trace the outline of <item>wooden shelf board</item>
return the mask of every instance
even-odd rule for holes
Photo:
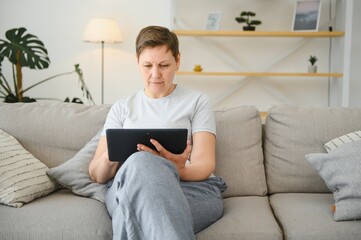
[[[241,31],[243,30],[235,31],[221,31],[199,30],[172,30],[179,36],[198,36],[221,37],[308,37],[312,38],[319,37],[342,37],[346,33],[339,31],[332,32],[324,31],[307,32],[297,31],[293,32],[287,31]]]
[[[279,76],[280,77],[343,77],[343,73],[301,73],[271,72],[190,72],[180,71],[175,74],[180,75],[185,75],[206,76],[258,76],[275,77]]]

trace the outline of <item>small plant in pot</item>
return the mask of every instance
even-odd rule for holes
[[[310,55],[309,59],[307,60],[311,63],[310,64],[308,68],[308,72],[311,73],[316,73],[317,71],[317,66],[314,64],[317,62],[318,58],[314,55]]]
[[[246,23],[246,26],[243,26],[243,30],[246,31],[253,31],[257,28],[254,26],[259,25],[262,23],[260,20],[250,20],[257,15],[253,12],[249,11],[242,11],[240,14],[240,16],[235,18],[235,20],[239,23]]]

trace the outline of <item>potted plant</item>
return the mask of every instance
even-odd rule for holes
[[[26,28],[15,28],[7,31],[5,35],[7,40],[0,39],[0,98],[4,98],[4,102],[12,103],[17,102],[33,102],[37,99],[25,96],[24,95],[25,92],[38,85],[60,76],[77,73],[83,93],[89,101],[94,104],[92,97],[84,81],[82,71],[79,67],[79,63],[75,65],[75,69],[72,71],[55,75],[38,82],[24,89],[23,88],[23,82],[22,67],[28,67],[31,69],[45,69],[49,67],[50,61],[47,51],[42,41],[41,41],[35,36],[26,32]],[[12,88],[2,71],[2,63],[5,57],[12,63],[13,77],[13,86]],[[73,102],[79,103],[82,101],[78,98],[73,98]],[[66,101],[70,101],[67,97]]]
[[[256,16],[257,15],[253,12],[249,11],[242,11],[240,14],[240,16],[235,18],[235,20],[239,23],[246,23],[246,26],[243,26],[243,30],[248,31],[253,31],[257,28],[254,26],[259,25],[262,23],[260,20],[251,20],[251,18]]]
[[[316,56],[314,55],[310,55],[309,59],[307,60],[311,63],[310,64],[308,67],[308,72],[311,73],[316,73],[317,71],[317,66],[315,64],[317,61],[318,60]]]

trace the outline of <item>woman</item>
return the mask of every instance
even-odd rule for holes
[[[144,89],[125,99],[116,102],[112,107],[105,122],[103,135],[100,140],[94,157],[89,166],[89,173],[94,182],[103,183],[113,180],[106,197],[106,205],[109,213],[112,218],[113,232],[113,239],[166,239],[178,240],[195,239],[195,234],[219,219],[223,213],[223,204],[221,193],[226,189],[226,185],[221,178],[217,177],[212,174],[215,168],[215,123],[213,112],[206,96],[200,92],[187,90],[173,83],[174,76],[180,65],[180,56],[177,36],[166,28],[158,26],[150,26],[141,30],[136,39],[136,51],[137,63],[144,80]],[[187,128],[189,133],[187,146],[182,154],[174,154],[168,151],[153,138],[150,142],[156,147],[157,151],[141,144],[137,145],[138,152],[129,157],[122,166],[117,162],[112,162],[108,159],[106,139],[104,135],[107,128]]]

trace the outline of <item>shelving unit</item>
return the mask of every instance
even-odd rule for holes
[[[267,77],[274,77],[278,76],[285,77],[343,77],[343,73],[297,73],[277,72],[187,72],[182,71],[175,73],[178,75],[190,75],[211,76],[246,76]]]
[[[279,31],[224,31],[193,30],[174,30],[173,32],[177,34],[177,36],[200,37],[281,37],[314,38],[323,38],[338,37],[342,37],[346,34],[340,31],[334,32],[321,31],[315,32],[301,32]],[[189,72],[181,71],[176,73],[178,75],[213,76],[245,76],[268,77],[277,77],[275,76],[284,77],[343,77],[343,73],[302,73],[280,72]]]
[[[241,96],[234,96],[235,101],[230,97],[237,94],[241,88],[248,88],[252,91],[257,91],[255,87],[258,83],[247,85],[249,80],[253,81],[262,80],[261,91],[266,92],[277,101],[291,102],[293,98],[298,101],[296,97],[288,98],[289,94],[284,89],[274,83],[279,83],[293,90],[293,86],[289,86],[287,82],[295,78],[297,85],[304,77],[305,83],[305,89],[313,83],[305,79],[322,79],[314,85],[318,88],[328,79],[328,106],[349,106],[351,73],[350,59],[352,54],[351,47],[351,34],[353,30],[351,17],[355,11],[353,7],[353,0],[330,0],[323,4],[322,8],[329,8],[331,12],[321,11],[323,15],[333,20],[326,23],[326,17],[321,16],[320,31],[311,32],[284,30],[277,29],[287,29],[286,24],[273,21],[275,29],[250,31],[243,31],[238,28],[234,30],[234,26],[229,19],[229,15],[226,16],[226,22],[221,22],[220,30],[202,30],[203,26],[199,24],[200,17],[211,11],[211,7],[204,7],[207,1],[192,5],[192,11],[187,12],[185,6],[189,5],[190,1],[172,0],[171,29],[180,38],[186,38],[182,44],[186,44],[184,57],[185,67],[176,73],[180,80],[185,79],[188,85],[187,76],[192,76],[206,82],[209,77],[214,85],[213,79],[220,79],[225,80],[229,77],[230,81],[219,90],[219,94],[213,98],[215,105],[220,104],[226,99],[231,104],[239,104],[236,99],[249,100]],[[312,49],[313,44],[318,44],[320,48],[309,53],[320,55],[319,69],[318,73],[307,73],[306,62],[302,62],[299,67],[300,59],[295,59],[296,53],[305,59],[305,53],[300,49]],[[249,2],[247,4],[241,1],[235,0],[231,3],[232,9],[220,3],[209,1],[209,5],[222,12],[229,13],[237,6],[241,9],[242,4],[257,9],[257,13],[266,20],[262,14],[265,9]],[[259,55],[260,61],[253,55],[250,61],[256,61],[253,65],[243,54],[253,54],[252,49],[243,46],[248,42],[248,38],[252,48],[256,49],[255,53]],[[204,63],[205,69],[201,72],[195,72],[191,63],[196,64]],[[214,63],[199,55],[206,51],[205,56],[216,59]],[[267,51],[262,41],[276,47]],[[335,31],[326,31],[331,23]],[[262,56],[261,48],[266,53],[265,59]],[[285,46],[277,45],[278,39],[281,45],[284,41]],[[283,10],[290,11],[294,10],[285,7]],[[285,78],[285,80],[279,80],[272,77]],[[288,59],[296,60],[293,65]],[[262,46],[257,50],[257,44]],[[230,49],[234,45],[234,52]],[[267,77],[271,80],[268,84]],[[193,10],[198,9],[199,13]]]
[[[207,37],[303,37],[315,38],[326,37],[342,37],[346,34],[340,31],[334,32],[319,31],[317,32],[300,32],[278,31],[268,31],[264,32],[256,31],[218,31],[196,30],[174,30],[173,32],[177,34],[177,36],[184,36]]]

